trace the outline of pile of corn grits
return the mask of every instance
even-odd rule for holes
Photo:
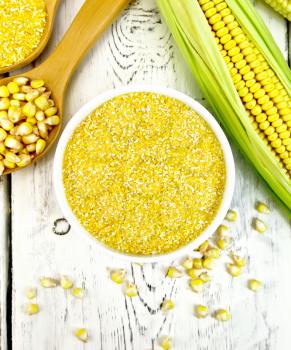
[[[226,173],[223,153],[216,136],[205,121],[187,105],[175,99],[154,93],[136,92],[118,96],[102,104],[76,128],[66,147],[63,164],[63,179],[67,200],[73,212],[85,229],[105,245],[121,252],[139,255],[152,255],[170,252],[185,245],[197,237],[212,221],[221,202],[224,190]]]

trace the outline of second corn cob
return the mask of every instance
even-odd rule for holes
[[[290,21],[291,21],[291,1],[289,0],[265,0],[266,3],[273,7],[273,9],[282,15],[287,19]]]
[[[290,87],[291,77],[290,70],[267,28],[249,0],[242,1],[234,0],[183,0],[179,2],[172,0],[158,0],[158,4],[175,38],[190,66],[200,87],[208,99],[213,111],[220,120],[228,133],[234,137],[244,154],[253,164],[280,200],[291,210],[291,183],[290,179],[291,169],[291,118]]]

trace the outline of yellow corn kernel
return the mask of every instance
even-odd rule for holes
[[[256,292],[262,287],[262,282],[259,281],[255,279],[252,279],[248,281],[248,287],[251,291]]]
[[[205,283],[209,282],[211,279],[208,273],[206,272],[202,272],[199,276],[200,279]]]
[[[7,136],[7,132],[2,128],[0,128],[0,142],[4,141]]]
[[[10,106],[10,102],[8,98],[0,98],[0,111],[3,110],[8,110],[9,106]]]
[[[37,121],[35,117],[30,117],[26,118],[26,121],[31,124],[33,125],[37,124]]]
[[[46,146],[46,141],[42,139],[38,139],[36,143],[36,153],[37,155],[41,154],[44,150]]]
[[[216,311],[214,315],[214,318],[218,320],[219,321],[228,321],[231,317],[228,311],[224,309],[220,309]]]
[[[163,303],[162,307],[162,311],[165,313],[169,312],[168,311],[173,309],[174,307],[174,302],[172,300],[168,299],[166,299]]]
[[[75,331],[75,336],[80,340],[85,343],[89,340],[87,339],[89,339],[87,330],[84,328],[80,328]]]
[[[21,108],[13,106],[11,106],[8,110],[8,117],[10,121],[14,123],[14,124],[18,122],[23,118],[22,113],[22,112]]]
[[[127,273],[126,270],[122,269],[118,269],[110,271],[110,276],[111,280],[118,284],[122,284],[124,281]]]
[[[36,98],[34,102],[37,107],[41,110],[44,111],[48,109],[49,108],[50,108],[48,100],[48,98],[42,95],[37,98]]]
[[[11,83],[10,81],[7,85],[7,88],[10,94],[12,94],[12,95],[19,92],[19,87],[17,83],[13,81]]]
[[[33,130],[33,128],[31,124],[27,122],[24,122],[20,124],[17,129],[16,135],[23,136],[25,136],[31,134]]]
[[[56,115],[49,117],[46,119],[45,118],[45,123],[51,126],[55,126],[60,124],[60,117]]]
[[[3,159],[3,163],[6,168],[10,169],[14,169],[16,166],[16,164],[15,163],[10,161],[6,159]]]
[[[66,276],[62,276],[60,280],[60,285],[63,289],[68,290],[66,289],[71,289],[73,286],[73,281],[69,278]]]
[[[160,347],[164,350],[171,350],[172,348],[172,339],[170,337],[166,336],[161,339],[159,343]]]
[[[8,135],[5,140],[4,142],[5,146],[11,149],[13,149],[17,150],[21,149],[21,144],[14,136]]]
[[[231,257],[235,265],[239,267],[244,267],[246,264],[246,259],[235,254],[232,254]]]
[[[197,318],[206,318],[204,317],[208,316],[208,310],[207,306],[201,305],[197,305],[195,308],[195,314]]]
[[[24,307],[24,313],[27,315],[31,316],[36,314],[39,313],[39,308],[38,304],[32,303],[33,304],[29,304]]]
[[[225,225],[221,225],[217,228],[216,233],[219,237],[223,237],[229,229],[229,227]]]
[[[136,297],[138,294],[136,285],[132,283],[128,282],[125,287],[125,293],[128,297],[133,298],[131,297]]]
[[[233,222],[237,220],[237,212],[234,210],[230,209],[230,211],[229,209],[226,215],[225,218],[227,221]]]
[[[45,114],[47,117],[51,117],[55,115],[56,115],[57,111],[57,108],[55,107],[51,107],[45,110]]]
[[[30,135],[23,136],[22,139],[23,143],[27,145],[30,144],[34,143],[40,138],[34,134],[28,134]]]
[[[40,283],[43,288],[54,288],[58,285],[58,281],[56,279],[48,277],[43,277],[40,279]]]
[[[27,288],[26,295],[27,299],[31,300],[32,299],[36,298],[37,294],[37,289],[35,288],[29,288],[28,290]]]
[[[266,224],[261,220],[257,218],[256,217],[253,221],[253,227],[257,232],[261,233],[261,234],[265,232],[267,228]]]
[[[32,91],[26,94],[26,100],[29,102],[31,102],[36,99],[39,95],[39,94],[38,90],[32,90]]]
[[[219,258],[220,254],[220,250],[218,248],[212,247],[213,248],[209,248],[204,254],[204,258],[205,257],[216,259]]]
[[[22,109],[23,114],[27,117],[30,118],[34,117],[36,113],[36,107],[33,103],[29,102],[25,104]]]
[[[31,162],[31,157],[29,155],[25,154],[20,154],[19,156],[20,160],[17,164],[18,167],[24,167],[30,164]]]
[[[193,268],[197,269],[199,269],[197,270],[202,269],[203,265],[202,267],[202,259],[200,258],[194,258],[193,261]]]
[[[193,291],[197,293],[201,292],[203,290],[203,286],[204,282],[203,283],[202,279],[198,278],[196,279],[191,279],[189,283],[190,283],[190,286],[192,290]]]
[[[204,268],[209,270],[213,269],[214,265],[215,265],[214,260],[213,258],[207,257],[205,259],[204,257],[202,264]]]
[[[45,116],[43,111],[37,111],[35,117],[37,121],[43,121],[45,120]]]
[[[189,257],[185,259],[184,259],[181,264],[181,266],[185,268],[187,270],[191,269],[193,265],[193,259]]]
[[[10,102],[10,106],[16,107],[20,107],[21,105],[20,101],[18,100],[11,99]]]
[[[201,271],[194,268],[190,268],[192,269],[187,270],[187,274],[193,279],[198,278],[199,276],[199,272]]]
[[[16,77],[13,79],[13,83],[14,81],[18,86],[22,86],[27,84],[29,80],[28,78],[24,77],[23,77],[19,76],[21,77]]]
[[[241,273],[241,267],[234,264],[226,264],[227,270],[230,275],[234,277],[236,277],[240,275]]]
[[[44,85],[44,81],[42,80],[33,80],[30,82],[30,86],[34,89],[37,89],[43,87]]]
[[[0,86],[0,96],[1,98],[5,98],[9,97],[10,94],[8,88],[4,85],[2,86]]]
[[[206,241],[205,241],[199,246],[198,251],[203,255],[206,250],[208,249],[209,245],[209,243],[207,239]]]
[[[84,291],[83,289],[79,287],[76,287],[72,289],[71,293],[74,297],[78,299],[82,299],[84,296]]]
[[[270,210],[268,206],[265,203],[261,202],[257,202],[256,206],[256,210],[260,213],[265,214],[270,214]]]
[[[20,159],[15,153],[11,152],[6,152],[5,157],[5,158],[8,162],[17,163],[21,160]]]
[[[229,236],[225,236],[221,238],[218,238],[216,241],[217,246],[221,249],[223,250],[229,246],[230,242],[230,238]]]
[[[183,273],[175,267],[174,266],[170,266],[172,267],[169,267],[167,271],[166,276],[170,278],[179,278],[183,276]]]
[[[25,101],[26,99],[26,94],[24,93],[17,93],[13,94],[13,99],[21,101]]]

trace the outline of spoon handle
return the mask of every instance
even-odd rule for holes
[[[125,6],[131,1],[129,0],[86,0],[84,4],[75,18],[65,35],[52,54],[42,65],[41,69],[46,72],[46,76],[50,75],[50,80],[54,82],[52,87],[54,92],[62,94],[65,90],[70,78],[81,61],[86,54],[93,45],[97,38],[101,35],[120,13]]]

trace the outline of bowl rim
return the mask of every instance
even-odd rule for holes
[[[75,231],[82,232],[83,236],[86,236],[95,242],[95,245],[99,250],[128,262],[149,263],[162,262],[174,260],[184,255],[193,255],[193,250],[197,248],[215,232],[217,228],[223,221],[230,206],[233,195],[235,182],[235,166],[232,151],[228,141],[222,129],[216,120],[209,111],[198,102],[189,96],[172,88],[150,85],[128,85],[130,86],[116,88],[100,94],[88,102],[79,109],[69,121],[64,129],[58,142],[54,158],[53,167],[53,184],[57,200],[62,212]],[[178,99],[186,104],[199,114],[208,124],[216,136],[221,146],[224,156],[226,171],[226,179],[225,188],[221,202],[215,217],[211,223],[198,237],[187,244],[173,251],[164,254],[147,256],[122,253],[102,243],[91,234],[83,227],[74,214],[67,201],[63,184],[62,176],[63,158],[67,143],[76,127],[94,111],[99,106],[103,103],[117,96],[133,92],[151,92]]]

